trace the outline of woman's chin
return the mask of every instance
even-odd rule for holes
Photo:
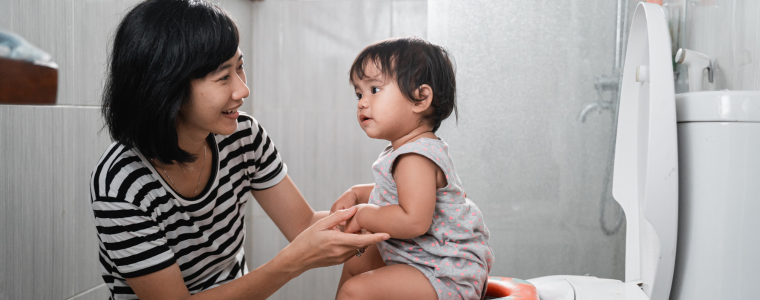
[[[214,134],[227,136],[233,134],[237,129],[237,123],[235,123],[234,126],[224,126],[215,130],[212,131]]]

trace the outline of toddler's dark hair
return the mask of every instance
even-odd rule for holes
[[[354,60],[349,73],[350,82],[354,85],[353,74],[361,81],[366,75],[364,68],[369,63],[374,63],[385,79],[395,79],[403,95],[410,101],[419,102],[425,100],[415,98],[414,93],[423,83],[431,87],[433,94],[431,105],[433,112],[423,117],[422,121],[431,124],[433,132],[437,131],[442,121],[449,117],[453,111],[457,121],[458,115],[456,103],[456,85],[454,69],[449,53],[443,48],[418,37],[405,37],[384,40],[367,46]]]

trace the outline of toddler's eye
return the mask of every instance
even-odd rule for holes
[[[379,88],[377,87],[372,87],[371,90],[372,94],[375,94],[379,92]]]
[[[362,94],[358,93],[355,95],[357,96],[357,100],[360,100],[362,98]]]

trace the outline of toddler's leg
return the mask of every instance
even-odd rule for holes
[[[387,299],[402,300],[438,300],[438,296],[434,289],[425,275],[415,268],[411,266],[402,264],[395,264],[359,274],[347,280],[339,291],[337,296],[337,300],[383,300]]]
[[[380,255],[377,245],[371,245],[366,248],[364,255],[363,253],[361,257],[352,257],[351,259],[344,263],[342,274],[338,287],[338,293],[346,281],[357,275],[385,266],[385,264]]]

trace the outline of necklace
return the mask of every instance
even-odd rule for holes
[[[206,147],[204,143],[204,163],[202,166],[200,174],[199,172],[198,180],[194,193],[190,196],[192,197],[196,195],[198,190],[201,177],[204,168],[206,163]],[[162,168],[162,169],[166,176],[170,181],[175,191],[179,192],[176,186],[171,178],[166,171],[166,169]]]

